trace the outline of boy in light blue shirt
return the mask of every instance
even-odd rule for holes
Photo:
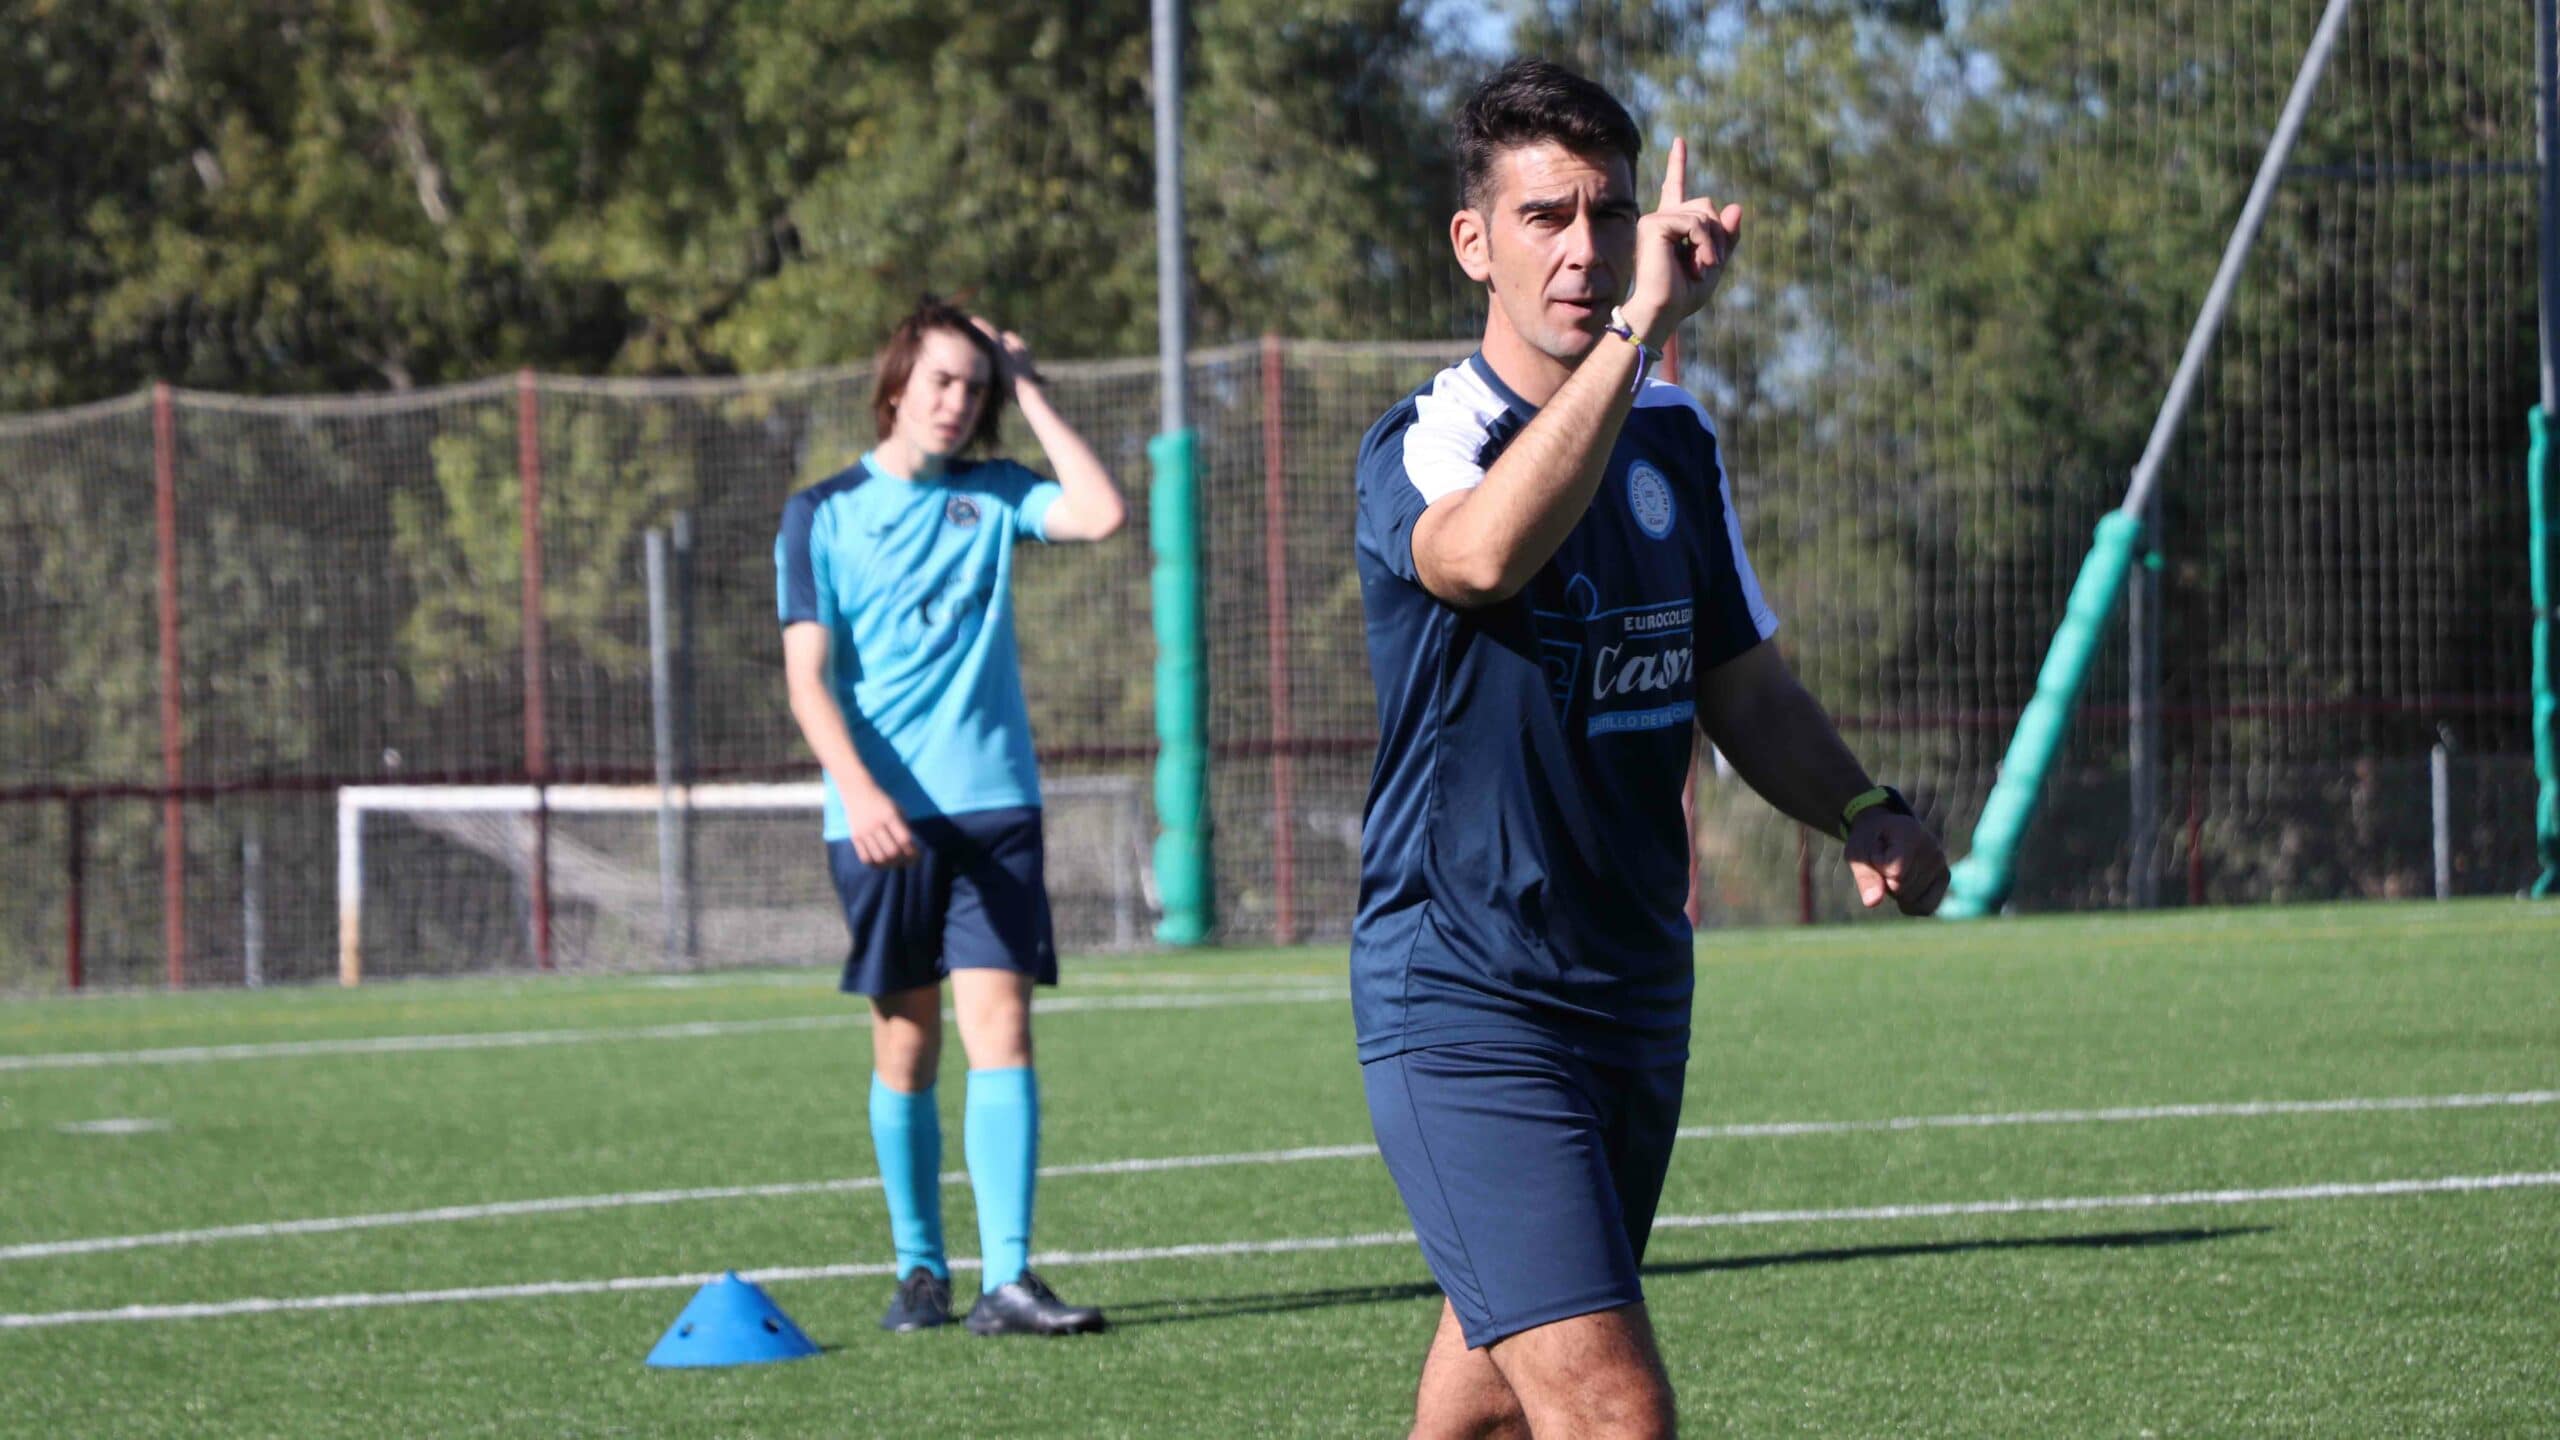
[[[1104,1327],[1099,1311],[1065,1304],[1027,1265],[1040,1116],[1030,1034],[1031,987],[1058,980],[1044,880],[1039,781],[1009,607],[1013,544],[1023,535],[1050,543],[1103,540],[1122,526],[1126,507],[1105,467],[1050,403],[1022,339],[928,296],[894,331],[877,364],[873,408],[880,444],[849,469],[789,499],[776,544],[778,597],[791,711],[825,771],[825,842],[852,939],[841,988],[871,998],[875,1063],[869,1112],[901,1281],[882,1326],[900,1332],[935,1327],[951,1318],[940,1208],[941,1133],[933,1095],[941,1044],[941,981],[947,974],[969,1070],[963,1147],[979,1213],[984,1271],[967,1327],[978,1335],[1079,1333]],[[1059,479],[1045,480],[1010,460],[962,458],[992,442],[1005,395],[1017,402]]]

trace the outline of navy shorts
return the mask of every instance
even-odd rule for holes
[[[1538,1325],[1642,1302],[1638,1270],[1675,1142],[1685,1066],[1624,1069],[1595,1064],[1565,1049],[1528,1042],[1466,1042],[1419,1049],[1365,1063],[1364,1082],[1376,1138],[1418,1234],[1427,1262],[1460,1321],[1468,1347],[1480,1348]]]
[[[830,866],[852,938],[840,988],[875,997],[937,983],[952,969],[1005,969],[1030,976],[1039,984],[1055,985],[1058,975],[1043,865],[1042,811],[1033,806],[942,816],[911,817],[907,823],[922,855],[910,866],[886,870],[863,863],[848,840],[827,841]]]

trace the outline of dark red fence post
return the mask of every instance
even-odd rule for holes
[[[66,927],[65,972],[68,989],[76,991],[84,986],[85,808],[80,797],[76,793],[66,798]]]
[[[1682,793],[1682,813],[1688,854],[1687,885],[1684,911],[1693,928],[1703,921],[1703,891],[1697,841],[1697,787],[1701,764],[1701,745],[1693,726],[1692,747]]]
[[[2187,824],[2187,877],[2188,903],[2190,907],[2201,907],[2205,902],[2205,870],[2201,846],[2203,815],[2203,771],[2197,755],[2201,741],[2191,747],[2189,797]]]
[[[1697,786],[1700,771],[1701,751],[1694,733],[1688,769],[1682,794],[1682,810],[1688,857],[1687,886],[1684,910],[1693,927],[1703,920],[1703,897],[1696,834]],[[1680,369],[1678,338],[1676,332],[1665,343],[1660,374],[1663,379],[1675,384],[1679,383]]]
[[[1270,733],[1272,738],[1271,773],[1274,843],[1275,937],[1283,945],[1297,940],[1294,840],[1294,741],[1289,670],[1288,556],[1285,433],[1285,352],[1280,336],[1266,333],[1262,342],[1263,422],[1265,473],[1266,659]]]
[[[1815,923],[1815,897],[1812,831],[1800,825],[1798,831],[1798,919],[1800,924],[1809,926]]]
[[[538,969],[549,970],[553,965],[549,819],[548,815],[547,664],[543,606],[543,550],[538,388],[535,373],[529,368],[519,371],[518,453],[522,532],[522,641],[525,692],[523,720],[526,775],[535,792],[534,821],[535,830],[531,900],[535,959]]]
[[[184,781],[182,675],[180,649],[174,407],[171,387],[162,381],[153,387],[155,487],[158,564],[158,613],[164,806],[163,843],[164,852],[163,897],[165,972],[169,987],[183,987],[185,975],[185,808],[179,792]]]

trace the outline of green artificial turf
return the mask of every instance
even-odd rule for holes
[[[26,1000],[0,1009],[0,1247],[576,1196],[569,1208],[0,1259],[0,1412],[10,1433],[101,1435],[1383,1435],[1399,1433],[1439,1301],[1410,1243],[1276,1249],[1406,1228],[1375,1157],[1272,1154],[1367,1142],[1338,949],[1073,959],[1039,1031],[1046,1165],[1226,1156],[1194,1167],[1051,1176],[1039,1193],[1038,1262],[1069,1298],[1107,1307],[1112,1334],[1057,1343],[881,1334],[882,1277],[774,1280],[771,1293],[827,1351],[795,1364],[666,1373],[640,1363],[703,1273],[886,1262],[878,1192],[850,1187],[630,1204],[646,1192],[856,1180],[869,1175],[862,1014],[823,974],[486,979],[265,992]],[[1975,1214],[1876,1214],[1898,1208],[2560,1173],[2560,1103],[1743,1133],[1730,1127],[2065,1110],[2560,1091],[2560,908],[2486,902],[1716,933],[1703,939],[1686,1124],[1719,1130],[1681,1143],[1648,1262],[1647,1294],[1692,1435],[2519,1435],[2560,1433],[2560,1190],[2545,1182],[2461,1193],[2317,1196]],[[655,1276],[667,1287],[190,1318],[107,1318],[31,1326],[26,1317],[261,1298],[381,1295]],[[957,1044],[942,1087],[948,1164],[960,1164]],[[1078,1254],[1234,1243],[1245,1253],[1080,1261]],[[945,1197],[954,1252],[976,1251],[967,1186]]]

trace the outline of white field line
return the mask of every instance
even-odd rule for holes
[[[173,1246],[699,1202],[775,1198],[868,1191],[880,1187],[876,1176],[567,1196],[168,1231],[0,1245],[0,1262]],[[2039,1125],[2124,1123],[2173,1119],[2246,1118],[2278,1115],[2401,1112],[2560,1104],[2560,1091],[2286,1101],[2271,1100],[2095,1109],[1953,1114],[1850,1121],[1812,1121],[1689,1127],[1676,1132],[1682,1141]],[[1131,1174],[1368,1158],[1376,1154],[1373,1144],[1352,1144],[1231,1153],[1125,1159],[1041,1167],[1042,1178]],[[946,1186],[966,1183],[966,1171],[946,1171],[940,1178]]]
[[[172,1129],[172,1122],[159,1118],[131,1117],[114,1117],[81,1122],[64,1122],[53,1127],[58,1133],[70,1135],[117,1137],[159,1133]]]
[[[1793,1137],[1810,1135],[2213,1118],[2242,1118],[2285,1115],[2418,1111],[2560,1104],[2560,1090],[2309,1100],[2274,1100],[1897,1117],[1877,1120],[1750,1123],[1680,1128],[1680,1139]]]
[[[877,1190],[882,1182],[875,1176],[556,1197],[237,1225],[189,1230],[107,1236],[0,1246],[0,1262],[247,1239],[259,1239],[516,1217],[726,1200],[778,1198]],[[1254,1152],[1131,1159],[1040,1167],[1040,1177],[1136,1174],[1245,1165],[1283,1164],[1374,1156],[1375,1146],[1363,1144]],[[940,1183],[954,1187],[968,1182],[965,1170],[943,1172]]]
[[[1683,1229],[1885,1221],[1966,1216],[2207,1207],[2477,1192],[2560,1186],[2560,1171],[2102,1196],[2054,1197],[1657,1217],[1656,1228]],[[120,1307],[109,1309],[0,1314],[0,1331],[97,1323],[159,1321],[695,1288],[716,1277],[698,1273],[395,1292],[371,1292]],[[1032,1261],[1043,1268],[1237,1256],[1289,1254],[1406,1245],[1415,1239],[1409,1230],[1039,1254]],[[872,1263],[759,1269],[740,1273],[759,1283],[888,1276],[893,1265]],[[976,1260],[953,1259],[952,1269],[975,1269]]]
[[[1233,989],[1325,983],[1335,976],[1312,969],[1266,973],[1134,969],[1125,971],[1089,972],[1080,965],[1069,973],[1076,993],[1098,988]],[[836,968],[813,966],[794,971],[732,971],[641,976],[629,980],[633,989],[683,991],[729,989],[780,989],[802,991],[833,980]],[[546,988],[542,981],[513,986],[508,993],[528,993]]]
[[[289,1042],[0,1056],[0,1073],[57,1069],[208,1063],[283,1058],[498,1049],[613,1042],[686,1040],[839,1028],[868,1024],[868,1011],[849,1008],[843,1014],[736,1021],[688,1022],[646,1026],[384,1036]],[[1194,1009],[1257,1005],[1338,1002],[1348,998],[1345,987],[1299,987],[1247,992],[1193,991],[1183,993],[1071,996],[1036,1001],[1035,1013],[1040,1016],[1075,1013]]]
[[[1655,1228],[1700,1229],[1776,1224],[1903,1220],[1921,1218],[2219,1206],[2471,1192],[2560,1186],[2560,1171],[2369,1182],[2340,1182],[2258,1189],[2222,1189],[2111,1196],[2022,1198],[1989,1201],[1924,1203],[1833,1209],[1757,1211],[1709,1215],[1657,1217]]]

